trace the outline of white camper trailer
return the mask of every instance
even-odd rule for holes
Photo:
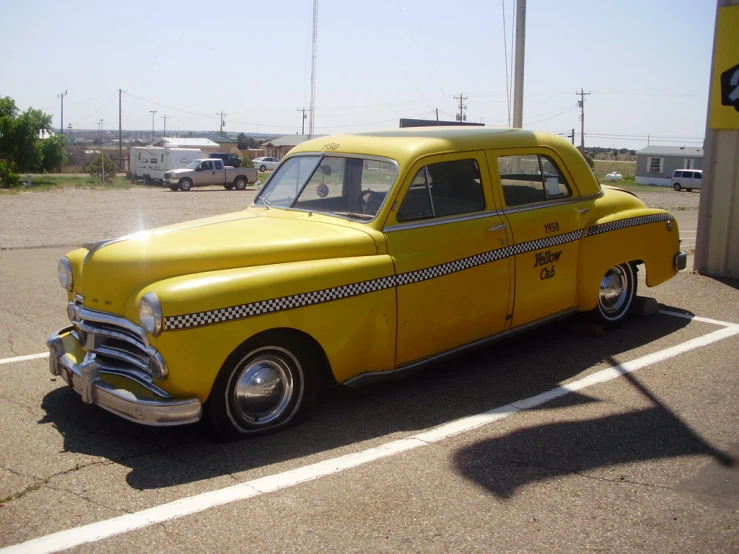
[[[131,147],[129,154],[129,168],[131,181],[143,180],[145,184],[162,184],[165,172],[174,169],[185,168],[191,161],[204,157],[202,151],[197,149],[156,147],[149,146],[145,147]]]

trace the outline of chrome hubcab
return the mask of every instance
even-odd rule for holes
[[[253,424],[268,424],[281,416],[287,407],[293,394],[294,383],[287,364],[279,357],[269,355],[258,357],[250,361],[238,374],[233,392],[233,406],[240,418]]]
[[[629,283],[625,271],[620,266],[609,269],[604,276],[600,285],[599,300],[599,304],[603,312],[608,315],[616,313],[622,308],[628,297],[629,293]]]

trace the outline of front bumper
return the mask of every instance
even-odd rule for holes
[[[687,253],[681,251],[678,255],[675,256],[675,267],[677,271],[684,270],[687,266]]]
[[[131,380],[131,387],[124,388],[104,379],[100,372],[94,355],[86,355],[72,333],[73,327],[69,326],[53,333],[47,341],[47,345],[50,349],[50,370],[53,375],[60,376],[81,396],[84,403],[96,405],[127,420],[152,426],[172,426],[197,422],[202,417],[202,405],[199,399],[169,399],[148,397],[139,385]]]

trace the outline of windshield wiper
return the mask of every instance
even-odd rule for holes
[[[350,217],[355,218],[366,220],[370,220],[374,218],[374,215],[369,214],[365,214],[353,212],[343,211],[337,211],[331,212],[333,215],[337,215]]]
[[[262,196],[260,196],[255,200],[262,200],[265,204],[268,210],[269,209],[270,209],[271,204],[267,199]]]

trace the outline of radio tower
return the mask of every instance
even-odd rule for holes
[[[316,65],[317,61],[317,35],[318,13],[318,0],[314,0],[313,5],[313,23],[312,46],[311,86],[309,116],[309,126],[308,133],[310,137],[314,134],[315,106]]]

